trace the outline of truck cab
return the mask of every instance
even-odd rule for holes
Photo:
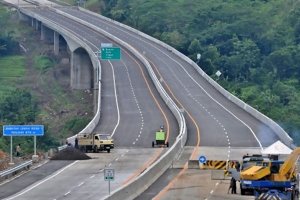
[[[84,152],[88,152],[92,151],[93,152],[106,151],[110,154],[110,150],[114,148],[114,142],[110,135],[106,134],[95,134],[91,133],[93,134],[84,134],[78,135],[78,148]]]
[[[241,163],[240,170],[240,175],[239,179],[240,181],[240,185],[241,195],[245,195],[247,193],[251,193],[251,195],[254,191],[254,187],[250,184],[248,183],[252,183],[247,177],[247,170],[254,166],[268,166],[268,165],[270,162],[270,158],[267,156],[258,155],[254,154],[255,155],[247,155],[243,156],[242,165]]]

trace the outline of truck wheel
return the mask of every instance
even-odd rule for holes
[[[152,148],[154,148],[154,141],[152,141]]]
[[[107,149],[107,153],[110,153],[110,149]]]
[[[241,195],[245,195],[245,190],[241,188]]]
[[[81,152],[84,152],[84,148],[82,146],[79,148]]]
[[[98,153],[98,149],[96,145],[95,145],[93,149],[93,151],[94,153]]]
[[[168,143],[167,141],[166,146],[169,147],[169,142]]]

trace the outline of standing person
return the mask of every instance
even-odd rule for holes
[[[78,149],[79,148],[78,143],[78,138],[76,136],[75,141],[75,148]]]
[[[232,177],[230,184],[231,186],[231,194],[236,194],[236,180]]]
[[[16,147],[16,156],[19,157],[21,153],[21,145],[19,143]]]
[[[232,181],[230,179],[230,183],[227,194],[229,194],[230,190],[232,191]]]
[[[228,194],[231,189],[231,194],[236,194],[236,180],[232,177],[230,181],[230,185],[228,189],[228,193],[227,191]]]

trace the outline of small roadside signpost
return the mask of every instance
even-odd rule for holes
[[[219,80],[219,77],[223,74],[218,70],[215,74],[218,78]]]
[[[201,155],[199,158],[199,162],[202,164],[206,163],[206,159],[207,160],[205,156]]]
[[[114,169],[104,169],[104,180],[107,181],[108,181],[108,186],[109,194],[110,196],[110,181],[114,181],[115,172]]]
[[[44,134],[44,125],[4,125],[3,128],[3,136],[10,136],[10,158],[11,156],[10,161],[12,165],[13,163],[12,154],[13,150],[12,143],[12,137],[15,136],[34,136],[34,155],[36,158],[36,136],[43,136]]]

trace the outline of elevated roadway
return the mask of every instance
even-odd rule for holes
[[[75,162],[63,169],[56,175],[54,174],[22,190],[16,194],[6,199],[59,199],[63,198],[76,199],[86,199],[88,191],[90,199],[106,196],[107,185],[103,179],[103,171],[100,170],[106,167],[114,168],[118,177],[116,181],[112,186],[112,190],[126,184],[152,164],[160,155],[164,153],[164,149],[151,149],[151,142],[156,138],[154,134],[162,124],[166,128],[168,142],[173,143],[178,133],[178,126],[173,116],[158,94],[145,69],[138,59],[122,47],[122,59],[119,61],[101,61],[102,75],[102,88],[101,119],[94,132],[107,133],[111,133],[115,141],[116,149],[110,154],[98,154],[99,158],[91,161],[81,161]],[[120,46],[112,41],[93,30],[81,24],[67,18],[56,15],[50,12],[45,12],[45,9],[34,9],[34,13],[63,29],[68,31],[73,35],[84,40],[94,52],[99,51],[100,43],[114,43],[115,46]],[[18,180],[14,180],[9,187],[21,188],[17,187]],[[91,180],[87,185],[81,184],[85,180]],[[78,193],[74,196],[68,195],[75,192]],[[98,190],[94,190],[95,186]]]
[[[230,146],[237,147],[249,147],[268,146],[279,139],[274,132],[268,127],[230,101],[221,94],[205,80],[199,74],[192,66],[173,53],[159,45],[141,36],[136,33],[102,19],[90,13],[84,12],[80,10],[68,7],[61,8],[61,10],[68,13],[73,16],[81,19],[105,30],[111,34],[127,42],[136,49],[144,54],[156,71],[162,82],[170,93],[170,96],[177,100],[178,105],[186,111],[187,115],[187,120],[189,131],[189,137],[187,145],[196,145],[200,135],[201,138],[200,143],[201,146],[229,146],[228,137],[230,142]]]
[[[264,147],[269,145],[278,140],[277,136],[271,129],[230,101],[221,94],[213,87],[188,63],[176,55],[172,52],[132,31],[126,29],[121,26],[107,21],[93,14],[85,12],[73,8],[66,7],[58,9],[72,16],[85,21],[93,25],[101,28],[113,35],[128,43],[146,57],[151,64],[161,82],[170,95],[185,112],[188,128],[188,140],[187,145],[192,146],[206,146],[225,147],[229,150],[224,153],[226,158],[231,158],[231,147]],[[83,27],[74,21],[47,9],[39,10],[37,8],[34,12],[77,33],[79,35],[83,35],[92,30],[87,30],[87,27]],[[135,145],[132,141],[133,137],[129,136],[129,140],[120,139],[120,145],[128,146],[130,144]],[[121,130],[140,130],[141,124],[137,125],[133,125],[129,127],[124,123],[125,128]],[[163,189],[165,185],[158,182],[156,192],[151,198],[157,194],[157,192]],[[149,137],[141,142],[142,145],[149,143]],[[196,159],[198,155],[195,150],[191,158]],[[98,42],[93,41],[93,36],[88,39],[94,44]],[[115,126],[103,128],[103,130],[110,130]],[[136,117],[135,121],[142,118],[141,115]],[[127,103],[125,99],[124,104],[126,111]],[[112,121],[109,119],[102,119],[107,122]],[[106,100],[111,104],[112,100]],[[119,135],[116,131],[116,139]],[[129,113],[128,110],[123,113]],[[114,121],[117,118],[113,117]],[[167,177],[168,171],[165,175]],[[177,174],[176,172],[172,177]],[[110,96],[108,92],[107,96]]]
[[[213,87],[189,64],[173,53],[159,45],[158,45],[134,32],[98,17],[90,13],[83,12],[76,9],[60,8],[65,12],[101,28],[107,31],[113,35],[125,41],[138,50],[143,53],[152,65],[165,88],[176,101],[179,106],[186,112],[188,131],[188,140],[187,145],[194,146],[206,146],[227,147],[227,150],[220,152],[224,159],[231,159],[231,147],[265,147],[273,143],[279,139],[277,135],[270,128],[242,109],[230,101],[221,94]],[[190,170],[186,170],[186,165],[179,173],[175,171],[175,173],[167,172],[163,175],[161,179],[153,185],[150,195],[145,193],[141,195],[141,199],[145,198],[150,199],[154,197],[158,199],[163,198],[169,199],[172,191],[177,191],[172,195],[178,199],[185,198],[185,191],[197,193],[198,187],[191,191],[186,187],[176,190],[175,184],[180,185],[184,176],[189,177]],[[190,159],[196,159],[200,152],[196,151],[190,155]],[[183,182],[194,182],[199,181],[191,177]],[[213,191],[209,188],[202,188],[206,191]],[[204,191],[203,197],[207,196]],[[197,194],[192,197],[197,198]],[[171,180],[169,183],[165,180]]]
[[[151,147],[151,142],[154,138],[154,132],[159,129],[160,125],[165,125],[166,131],[170,137],[170,142],[173,142],[178,133],[176,123],[170,112],[167,108],[165,104],[161,99],[149,77],[141,63],[130,53],[121,47],[122,60],[118,61],[101,61],[102,81],[103,90],[100,123],[96,129],[97,132],[111,133],[116,141],[116,146],[127,147],[132,147],[138,145],[142,147]],[[113,43],[112,41],[104,37],[99,33],[81,24],[47,9],[32,9],[33,12],[49,20],[80,37],[84,37],[85,40],[95,52],[99,51],[101,43]],[[117,43],[113,46],[119,46]]]

